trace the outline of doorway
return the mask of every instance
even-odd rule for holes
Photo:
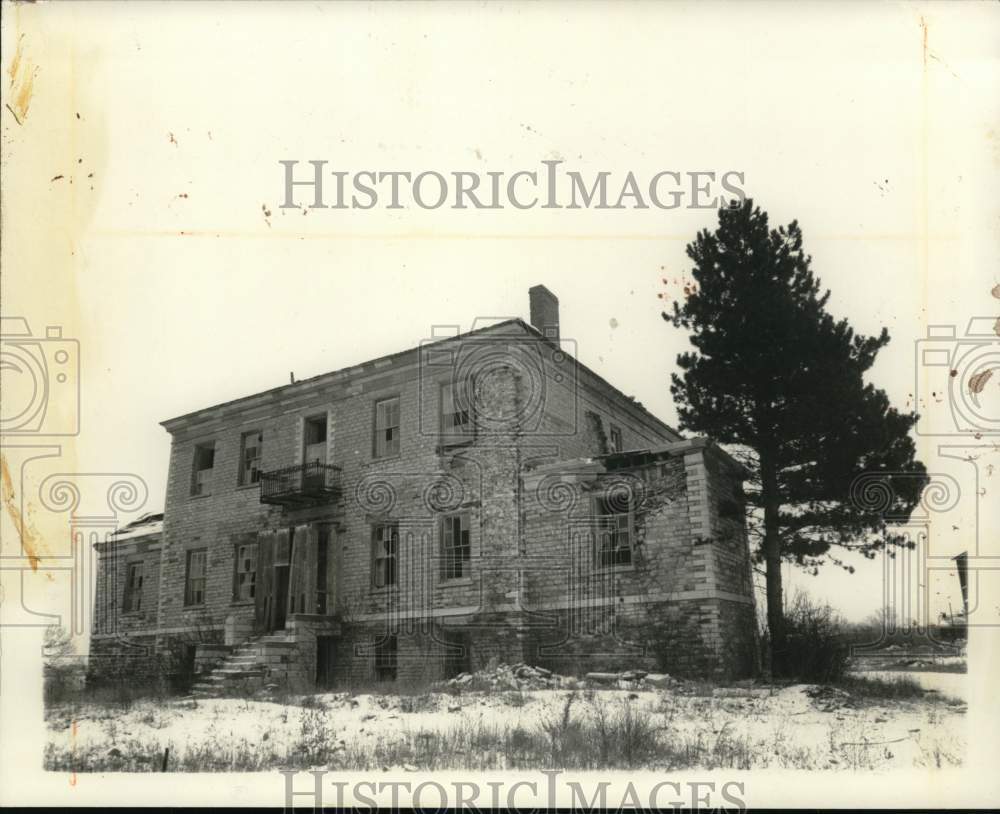
[[[471,673],[471,649],[469,636],[465,632],[443,629],[441,633],[441,639],[445,645],[444,664],[444,679],[453,678],[463,673]]]
[[[284,630],[287,616],[289,593],[290,565],[274,565],[274,593],[273,614],[271,630]]]
[[[316,637],[316,684],[318,689],[328,689],[332,686],[333,681],[336,646],[334,636],[323,636]]]

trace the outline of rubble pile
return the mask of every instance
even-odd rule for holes
[[[679,683],[668,674],[653,674],[640,670],[627,670],[619,672],[588,672],[583,679],[556,674],[546,668],[518,663],[513,665],[501,664],[488,667],[473,673],[463,673],[445,682],[445,686],[474,690],[495,689],[506,690],[579,689],[587,687],[596,688],[633,689],[648,688],[672,689]]]
[[[586,674],[585,678],[588,684],[623,689],[634,689],[650,687],[661,689],[667,689],[675,687],[678,682],[669,675],[662,673],[649,673],[645,671],[632,669],[616,673],[594,672]]]
[[[574,688],[578,683],[576,679],[559,675],[545,668],[533,666],[523,663],[518,663],[513,665],[501,664],[472,673],[462,673],[446,682],[446,686],[474,689],[485,689],[535,690],[546,689]]]

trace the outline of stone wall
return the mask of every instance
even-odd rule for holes
[[[97,544],[97,567],[92,634],[99,636],[138,634],[155,631],[158,626],[157,606],[160,572],[160,539],[157,535],[116,542],[105,542]],[[138,611],[126,611],[124,604],[128,571],[132,564],[142,564],[143,580],[140,607]]]
[[[649,490],[669,481],[676,489],[638,519],[633,561],[628,568],[593,569],[591,494],[583,483],[542,492],[531,476],[538,466],[606,454],[612,425],[620,429],[624,450],[679,443],[679,436],[623,394],[517,322],[491,333],[406,352],[165,422],[172,439],[156,610],[150,625],[158,631],[161,651],[200,641],[238,644],[252,624],[254,604],[234,600],[235,546],[256,539],[259,532],[311,522],[332,523],[336,610],[342,625],[335,678],[359,682],[373,679],[372,638],[388,627],[398,632],[400,678],[444,671],[447,651],[434,630],[447,625],[468,630],[473,668],[491,660],[557,659],[551,640],[565,624],[573,630],[576,664],[585,665],[588,635],[603,642],[601,652],[658,660],[646,640],[609,651],[606,643],[654,622],[670,630],[669,659],[677,671],[729,669],[745,656],[726,639],[725,620],[744,617],[749,573],[741,525],[726,516],[727,504],[740,499],[738,476],[702,444],[687,448],[648,471],[617,473]],[[262,470],[268,471],[301,463],[304,420],[319,414],[326,417],[328,461],[342,468],[343,493],[331,503],[297,511],[259,504],[259,485],[239,483],[241,438],[250,431],[263,433]],[[473,437],[445,437],[440,432],[441,385],[471,380],[478,425]],[[441,564],[441,517],[452,512],[468,516],[471,558],[461,578],[443,579]],[[380,589],[372,581],[372,525],[386,520],[399,523],[398,585]],[[373,446],[375,403],[390,396],[400,399],[399,454],[376,459]],[[204,604],[185,606],[185,579],[188,551],[207,548],[208,564]],[[192,495],[196,446],[214,442],[214,463],[206,495]],[[620,619],[610,639],[603,627],[579,635],[580,610]],[[723,611],[722,601],[741,607]]]

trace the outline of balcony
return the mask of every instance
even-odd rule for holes
[[[260,502],[294,508],[315,505],[331,501],[337,498],[341,492],[341,467],[313,461],[302,464],[262,473],[260,480]]]

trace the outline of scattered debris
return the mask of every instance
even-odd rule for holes
[[[532,666],[522,662],[512,665],[501,664],[472,673],[464,672],[444,683],[451,687],[467,687],[471,689],[488,688],[492,689],[531,690],[576,687],[576,680],[571,678],[558,675],[545,668]]]
[[[834,712],[845,707],[854,706],[854,700],[849,692],[832,687],[823,685],[812,685],[806,687],[804,691],[807,696],[812,699],[815,707],[824,712]]]
[[[585,675],[585,679],[590,682],[601,684],[617,684],[621,674],[615,673],[592,672]]]

